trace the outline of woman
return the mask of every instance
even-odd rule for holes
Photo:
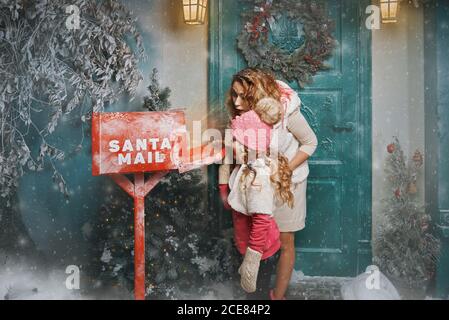
[[[295,91],[282,81],[276,81],[272,75],[257,69],[249,68],[241,71],[233,77],[232,85],[229,94],[227,105],[232,118],[252,110],[262,98],[271,98],[281,102],[283,109],[281,123],[295,139],[286,139],[297,143],[290,143],[282,148],[289,151],[284,153],[289,161],[289,166],[293,173],[292,178],[292,192],[294,196],[294,205],[292,209],[286,204],[276,209],[274,216],[280,230],[281,250],[281,255],[277,266],[276,283],[274,290],[270,294],[270,299],[284,299],[290,280],[295,263],[296,250],[295,245],[295,233],[305,228],[307,177],[309,173],[308,159],[316,150],[318,142],[315,134],[300,111],[301,100]],[[219,180],[221,197],[226,199],[227,186],[230,174],[230,165],[221,165],[219,171]]]

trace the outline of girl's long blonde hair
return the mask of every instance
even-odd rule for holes
[[[278,154],[278,158],[277,161],[271,161],[270,164],[273,173],[270,177],[270,180],[273,185],[275,189],[275,195],[282,204],[287,203],[290,208],[293,208],[294,202],[294,197],[291,191],[291,182],[292,172],[289,166],[289,162],[287,158],[281,154]],[[243,171],[242,175],[240,179],[240,185],[243,192],[248,187],[248,183],[254,186],[254,182],[256,178],[256,171],[247,165],[248,161],[248,150],[245,146],[243,155],[244,163],[246,166]]]
[[[277,82],[272,74],[255,68],[247,68],[233,76],[232,83],[239,82],[244,88],[244,98],[249,105],[249,110],[254,110],[266,124],[273,125],[282,119],[281,107],[273,108],[273,104],[267,103],[258,104],[262,99],[271,98],[280,103],[281,95]],[[275,189],[276,197],[283,203],[287,203],[290,208],[293,208],[294,198],[291,189],[291,183],[292,172],[289,166],[289,160],[279,152],[277,161],[271,161],[272,173],[270,180]],[[241,177],[240,184],[243,188],[247,188],[248,178],[249,176],[250,184],[254,183],[256,176],[255,170],[246,165]],[[233,120],[239,114],[237,109],[236,111],[232,98],[232,85],[227,97],[226,105]],[[243,157],[245,165],[248,163],[248,150],[245,146]]]
[[[232,98],[232,86],[235,82],[239,82],[244,88],[244,98],[249,105],[249,109],[252,110],[261,99],[268,97],[280,101],[281,95],[278,85],[273,75],[269,72],[254,68],[248,68],[242,70],[233,76],[231,87],[228,93],[226,101],[226,105],[233,120],[240,113],[235,108]]]

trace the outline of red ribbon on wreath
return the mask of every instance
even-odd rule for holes
[[[310,64],[317,68],[321,66],[322,64],[322,62],[318,60],[313,59],[312,56],[308,55],[305,55],[304,58],[305,61]]]
[[[260,9],[260,13],[255,16],[252,21],[248,29],[248,31],[251,35],[251,40],[254,41],[258,40],[262,33],[266,41],[268,38],[268,31],[269,31],[268,27],[264,24],[271,16],[270,10],[271,6],[271,3],[266,2]]]

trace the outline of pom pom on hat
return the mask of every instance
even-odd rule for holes
[[[235,139],[240,143],[250,149],[258,151],[266,151],[270,144],[271,138],[271,134],[272,126],[269,125],[263,122],[255,111],[250,111],[236,117],[231,123],[232,134]]]
[[[260,100],[253,109],[259,116],[262,121],[269,125],[274,125],[281,121],[282,117],[282,112],[283,107],[281,103],[277,100],[273,98],[267,97]]]

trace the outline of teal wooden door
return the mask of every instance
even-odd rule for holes
[[[302,111],[318,136],[319,146],[310,161],[310,175],[308,181],[307,213],[306,228],[297,233],[296,240],[298,254],[295,269],[303,271],[306,275],[335,276],[354,276],[359,273],[371,262],[371,82],[370,32],[365,28],[365,9],[369,1],[332,1],[325,2],[331,16],[336,22],[335,36],[339,43],[334,55],[328,62],[333,68],[316,76],[314,84],[300,90],[296,83],[289,83],[299,94],[303,102]],[[240,12],[247,9],[242,2],[235,0],[211,0],[210,17],[210,76],[209,91],[211,108],[222,108],[232,75],[247,65],[236,48],[236,38],[242,27]],[[219,214],[220,227],[226,226],[227,222],[222,220],[219,206],[213,210]],[[216,179],[215,173],[212,169],[210,179]],[[216,197],[213,188],[211,188],[211,197]]]
[[[425,48],[425,82],[429,88],[426,92],[426,150],[425,155],[426,175],[426,202],[433,217],[437,233],[441,242],[440,254],[437,265],[436,282],[436,294],[443,299],[449,299],[449,166],[449,121],[449,96],[447,88],[447,79],[449,79],[449,63],[446,55],[449,50],[449,35],[447,31],[447,23],[449,19],[449,2],[431,1],[425,6],[425,19],[430,22],[425,24],[425,34],[432,35],[426,43]]]

